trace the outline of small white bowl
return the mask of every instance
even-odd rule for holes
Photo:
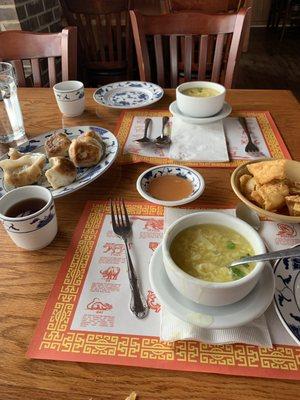
[[[177,206],[189,203],[200,197],[204,190],[205,186],[205,182],[202,176],[196,171],[190,168],[184,166],[176,165],[166,165],[156,166],[149,169],[143,172],[138,178],[136,186],[139,193],[142,197],[151,202],[159,205],[172,207],[173,206]],[[149,184],[151,180],[163,175],[176,175],[181,177],[190,181],[193,186],[193,191],[190,196],[187,197],[180,200],[172,201],[165,201],[157,199],[151,196],[148,192]]]
[[[211,282],[199,279],[188,274],[178,267],[173,260],[169,251],[171,243],[178,233],[191,226],[202,224],[213,224],[225,226],[234,230],[246,238],[253,248],[255,254],[261,254],[266,252],[265,245],[259,234],[249,225],[245,222],[233,216],[220,212],[198,212],[183,217],[174,222],[165,232],[162,244],[163,260],[167,275],[175,288],[185,297],[199,304],[210,306],[222,306],[235,303],[248,295],[257,283],[261,276],[262,271],[264,267],[265,262],[258,262],[254,268],[249,274],[242,278],[234,281],[221,283],[217,282]]]
[[[224,105],[226,91],[225,87],[217,83],[212,82],[200,81],[195,81],[191,82],[187,82],[180,85],[176,88],[176,95],[177,105],[179,109],[184,115],[193,117],[198,118],[210,117],[220,112]],[[182,93],[184,90],[197,87],[216,89],[220,94],[215,96],[207,97],[196,97],[187,95]]]

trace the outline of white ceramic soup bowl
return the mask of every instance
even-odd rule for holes
[[[14,189],[5,194],[0,200],[0,221],[2,221],[4,228],[16,245],[27,250],[37,250],[45,247],[51,243],[57,234],[57,221],[55,207],[51,192],[46,188],[36,185],[31,186],[25,186]],[[40,210],[27,216],[19,217],[9,217],[5,215],[6,213],[13,205],[31,198],[36,198],[44,200],[45,204]]]
[[[197,303],[209,306],[221,306],[234,303],[245,297],[254,287],[260,278],[264,266],[264,262],[258,262],[254,268],[249,274],[242,278],[234,281],[221,283],[217,282],[210,282],[196,278],[188,274],[178,267],[172,259],[169,251],[171,243],[178,233],[191,226],[202,224],[210,224],[221,225],[233,229],[248,240],[252,247],[255,254],[261,254],[266,252],[265,246],[263,241],[257,232],[249,225],[245,222],[237,218],[221,212],[198,212],[183,217],[174,222],[165,232],[162,244],[163,260],[167,275],[174,286],[179,292],[187,298]]]
[[[217,83],[212,82],[200,81],[194,81],[192,82],[187,82],[180,85],[176,88],[176,97],[177,105],[180,111],[184,114],[188,116],[195,117],[209,117],[214,115],[220,112],[224,104],[226,91],[225,87]],[[187,89],[196,87],[216,89],[219,93],[218,95],[209,97],[196,97],[187,95],[182,92]]]

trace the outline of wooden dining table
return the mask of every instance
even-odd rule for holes
[[[135,187],[135,182],[140,173],[147,168],[146,164],[121,165],[116,163],[100,178],[75,193],[55,200],[59,226],[59,231],[53,243],[44,249],[32,252],[17,248],[1,227],[0,232],[1,247],[0,272],[0,400],[68,400],[92,400],[125,399],[131,391],[136,391],[142,400],[166,399],[171,400],[193,399],[210,400],[267,400],[274,399],[295,400],[299,395],[300,381],[255,378],[192,372],[186,372],[84,363],[26,359],[25,354],[54,282],[86,201],[104,199],[114,195],[122,196],[127,200],[140,199]],[[52,89],[46,88],[20,88],[18,91],[27,134],[29,138],[54,129],[79,125],[98,125],[115,132],[116,123],[121,111],[100,106],[94,102],[92,96],[94,89],[85,89],[86,101],[86,110],[81,116],[73,118],[63,118],[56,104]],[[300,161],[300,107],[292,93],[284,90],[228,90],[227,100],[235,110],[266,110],[270,112],[293,158]],[[234,205],[238,202],[230,186],[231,169],[202,168],[200,171],[206,182],[206,189],[201,199],[212,205]],[[151,107],[155,109],[167,109],[175,97],[175,90],[165,90],[163,99]]]

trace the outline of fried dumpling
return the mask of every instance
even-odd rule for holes
[[[289,211],[289,214],[292,216],[300,216],[300,195],[296,195],[292,196],[286,196],[285,200]]]
[[[45,155],[38,153],[33,153],[29,154],[26,154],[16,159],[7,159],[0,161],[0,166],[4,172],[4,184],[7,186],[19,187],[21,186],[30,185],[37,182],[41,175],[44,166],[46,161]]]
[[[61,132],[57,132],[53,134],[46,140],[46,141],[44,145],[45,150],[48,157],[48,158],[53,157],[60,156],[64,157],[68,155],[68,151],[71,143],[71,141],[65,133]]]
[[[9,148],[8,155],[11,160],[15,160],[18,159],[24,155],[24,153],[19,152],[17,149],[13,148]]]
[[[300,195],[300,182],[292,182],[290,186],[290,194],[296,195]]]
[[[98,143],[102,143],[102,140],[100,136],[94,131],[87,131],[89,132],[85,132],[82,136],[82,137],[91,139],[95,139]]]
[[[69,159],[62,157],[50,157],[51,168],[46,171],[45,175],[47,179],[51,186],[55,189],[71,184],[76,178],[77,174],[77,170],[74,164]]]
[[[90,167],[95,165],[99,162],[102,157],[104,152],[103,143],[100,137],[95,132],[91,131],[80,136],[73,140],[69,148],[69,156],[72,162],[78,167]]]
[[[264,161],[251,164],[247,165],[248,170],[254,177],[258,184],[263,185],[270,182],[274,180],[282,180],[286,179],[286,175],[285,168],[286,160],[282,159],[280,160]]]

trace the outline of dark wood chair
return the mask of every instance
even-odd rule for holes
[[[128,10],[130,6],[130,0],[60,0],[64,15],[68,24],[77,26],[79,35],[80,55],[80,63],[85,72],[85,78],[89,84],[95,85],[130,78],[132,67],[132,38],[130,22]]]
[[[239,5],[240,1],[238,0],[234,1],[226,0],[166,0],[167,6],[169,12],[192,11],[196,11],[212,13],[222,12],[226,12],[229,10],[236,10]]]
[[[242,37],[245,19],[250,9],[242,8],[238,13],[228,14],[179,13],[154,16],[145,16],[136,11],[130,11],[132,25],[141,80],[150,81],[157,81],[162,87],[176,87],[179,83],[193,79],[202,80],[209,80],[222,83],[229,89],[232,85],[237,63],[241,51]],[[149,38],[153,38],[153,51],[156,59],[150,65],[149,48]],[[208,63],[208,57],[210,53],[213,45],[213,57],[211,69]],[[198,46],[197,53],[194,46]]]
[[[22,31],[10,31],[0,32],[0,60],[12,62],[15,68],[16,73],[19,86],[33,86],[38,87],[49,84],[51,88],[58,81],[58,76],[57,71],[58,67],[56,59],[61,58],[61,80],[77,79],[77,31],[76,27],[67,27],[59,33],[37,33]],[[42,75],[42,71],[48,74],[43,85]],[[46,63],[42,62],[47,59]]]
[[[130,3],[130,9],[140,11],[142,14],[147,15],[159,15],[168,12],[167,3],[165,3],[169,0],[131,0]]]
[[[253,0],[166,0],[166,9],[169,13],[173,12],[192,11],[208,13],[218,13],[237,12],[243,7],[245,8],[252,7],[253,3]],[[251,13],[248,13],[247,19],[245,23],[246,24],[245,31],[243,47],[243,52],[248,50],[251,22]]]
[[[281,28],[280,41],[282,41],[288,26],[292,27],[295,23],[299,26],[300,16],[300,0],[272,0],[270,8],[268,22],[267,27],[270,28],[270,27],[278,29],[281,23]]]

